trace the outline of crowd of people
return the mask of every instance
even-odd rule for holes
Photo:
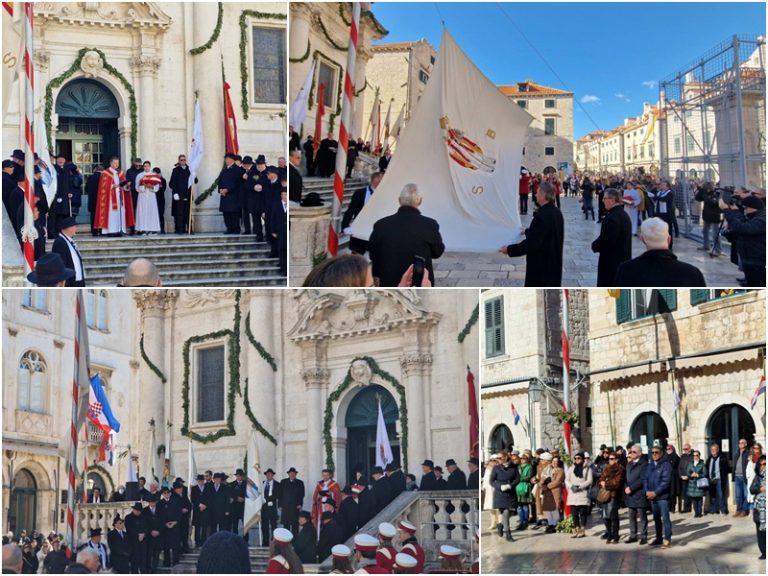
[[[514,541],[513,532],[543,528],[545,533],[555,533],[568,507],[572,518],[571,538],[584,538],[594,509],[600,518],[592,521],[595,525],[603,524],[599,536],[609,544],[618,544],[621,539],[619,528],[622,511],[626,508],[629,530],[624,543],[655,546],[665,549],[672,547],[673,528],[669,515],[676,512],[700,519],[705,514],[728,515],[728,491],[732,481],[735,488],[736,518],[752,517],[756,527],[759,559],[765,559],[766,530],[765,471],[766,458],[762,445],[756,442],[749,446],[747,440],[741,438],[733,464],[717,443],[710,444],[707,455],[685,442],[679,455],[673,444],[656,439],[650,449],[637,443],[613,447],[602,445],[594,460],[588,452],[577,452],[572,459],[556,450],[519,451],[510,447],[495,454],[486,462],[483,474],[483,509],[490,511],[490,530],[509,541]],[[649,535],[648,516],[654,521]]]
[[[155,573],[161,565],[169,568],[178,564],[183,554],[195,549],[201,550],[199,570],[230,574],[235,567],[230,558],[213,559],[202,551],[208,548],[233,545],[228,539],[238,539],[247,553],[249,534],[243,528],[246,498],[263,497],[259,524],[260,542],[251,543],[271,548],[270,571],[283,572],[280,554],[292,564],[292,573],[306,564],[317,564],[334,555],[334,563],[340,546],[353,536],[404,491],[479,490],[479,461],[473,458],[468,461],[468,476],[452,458],[446,461],[445,471],[428,459],[422,463],[422,476],[418,482],[413,474],[406,475],[398,463],[373,468],[367,480],[359,466],[353,471],[349,482],[342,487],[326,468],[310,494],[293,466],[278,481],[272,468],[265,470],[262,485],[257,487],[239,468],[230,483],[226,473],[207,471],[196,476],[195,484],[188,488],[180,476],[172,482],[147,482],[143,476],[138,479],[134,503],[124,517],[116,514],[106,538],[100,528],[91,529],[87,542],[73,550],[59,534],[52,533],[45,537],[36,531],[22,531],[17,539],[10,533],[4,537],[4,569],[9,567],[5,557],[15,567],[16,548],[24,564],[14,573],[77,573],[85,567],[87,572],[108,571],[116,573]],[[416,528],[406,521],[398,524],[402,552],[413,555],[423,568],[426,556],[415,538]],[[392,526],[383,522],[379,527],[379,538],[389,557],[388,574],[394,569],[397,552],[392,543],[399,532]],[[93,487],[85,506],[108,502],[98,487]],[[109,502],[131,501],[125,487],[119,486],[109,498]],[[443,555],[455,559],[452,550]],[[289,544],[292,553],[283,549]],[[309,497],[309,507],[303,509]]]
[[[36,155],[34,160],[35,188],[35,205],[31,206],[37,238],[34,242],[34,258],[36,262],[46,255],[46,239],[53,239],[52,253],[60,254],[64,267],[76,272],[64,282],[67,287],[85,287],[86,273],[81,255],[74,239],[77,231],[77,217],[83,206],[84,195],[90,218],[90,231],[93,236],[109,236],[165,234],[165,215],[166,195],[170,197],[175,234],[183,235],[189,233],[192,186],[186,155],[179,155],[168,182],[159,167],[152,167],[151,161],[135,158],[131,167],[124,172],[120,168],[120,160],[114,155],[104,167],[98,167],[86,178],[78,167],[63,155],[50,158],[56,173],[56,193],[50,206],[43,185],[43,177],[48,171],[46,163]],[[268,166],[264,155],[253,157],[227,154],[217,181],[219,208],[223,216],[227,234],[241,234],[255,235],[258,242],[268,241],[271,247],[269,258],[279,258],[281,273],[287,273],[288,200],[287,195],[288,169],[284,158],[279,158],[276,166]],[[3,161],[2,191],[4,207],[20,244],[24,223],[24,178],[25,152],[15,149],[10,159]]]

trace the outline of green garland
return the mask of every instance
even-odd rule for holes
[[[358,91],[354,91],[354,96],[357,97],[363,93],[370,85],[368,81],[366,80],[363,87]]]
[[[243,395],[243,399],[246,415],[255,429],[259,432],[275,445],[277,445],[277,441],[258,421],[252,411],[250,406],[248,392],[248,380],[246,377],[245,384],[245,391]]]
[[[115,489],[115,483],[110,473],[107,469],[102,466],[98,464],[93,464],[87,467],[87,472],[98,472],[103,475],[107,478],[113,490]],[[108,498],[108,495],[104,494],[102,498]],[[86,478],[87,480],[87,473]]]
[[[194,201],[196,205],[199,205],[209,197],[217,187],[219,179],[218,175],[212,184],[212,185],[201,193]]]
[[[457,339],[459,343],[462,343],[469,334],[473,326],[477,323],[479,314],[479,303],[474,309],[469,319],[462,330],[459,334]]]
[[[322,19],[318,16],[316,20],[327,42],[334,48],[340,51],[344,52],[348,52],[348,46],[341,45],[336,43],[330,36],[326,28]]]
[[[311,49],[311,45],[309,39],[308,39],[307,43],[307,47],[305,52],[304,55],[298,58],[289,58],[289,62],[294,63],[299,63],[303,62],[307,60],[310,54]]]
[[[236,373],[232,376],[231,380],[235,385],[237,393],[242,396],[240,384],[240,354],[241,348],[240,343],[241,327],[241,308],[240,304],[242,294],[240,289],[235,289],[235,306],[234,323],[233,336],[230,351],[230,366],[234,366]]]
[[[46,87],[44,119],[47,131],[48,145],[50,150],[54,150],[52,138],[53,89],[58,88],[79,70],[82,59],[87,52],[94,51],[98,53],[102,59],[104,70],[119,80],[129,94],[129,110],[131,121],[131,158],[137,157],[137,139],[138,131],[137,104],[134,89],[125,77],[118,70],[108,63],[104,52],[96,48],[81,48],[71,67],[60,75],[49,82]]]
[[[221,31],[223,19],[223,2],[218,2],[218,13],[217,22],[213,34],[205,44],[197,48],[194,48],[189,51],[191,55],[199,55],[211,48],[213,44],[218,38]]]
[[[243,116],[246,121],[249,116],[248,83],[248,73],[246,49],[247,45],[247,18],[250,17],[261,19],[286,20],[287,15],[279,13],[264,13],[252,10],[243,10],[239,18],[240,32],[240,64],[241,86],[241,104],[243,111]]]
[[[251,343],[257,351],[261,357],[263,359],[272,367],[273,372],[277,372],[277,365],[275,360],[253,336],[250,325],[250,311],[246,317],[245,328],[246,335]]]
[[[140,353],[142,358],[149,368],[156,374],[163,384],[167,384],[167,379],[160,369],[153,363],[151,361],[147,355],[144,346],[144,334],[142,331],[140,338]]]
[[[403,468],[407,473],[408,467],[407,457],[408,451],[408,416],[405,387],[391,375],[380,368],[374,359],[370,357],[364,356],[354,358],[350,363],[350,367],[344,380],[334,392],[330,394],[326,402],[324,417],[323,435],[326,457],[326,467],[331,470],[335,470],[332,442],[331,429],[333,418],[333,404],[337,402],[346,389],[352,384],[351,365],[358,360],[364,360],[370,367],[373,374],[378,376],[394,387],[398,393],[400,398],[401,447]]]

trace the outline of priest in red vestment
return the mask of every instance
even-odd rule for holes
[[[100,229],[104,235],[119,235],[125,233],[135,225],[133,204],[130,189],[126,186],[124,173],[119,169],[119,157],[113,156],[110,160],[110,166],[102,172],[99,182],[98,189],[96,213],[94,220],[94,229]]]
[[[312,505],[312,516],[314,524],[318,529],[318,538],[319,536],[319,528],[322,524],[321,520],[321,516],[324,511],[336,512],[341,502],[341,490],[339,484],[333,479],[331,470],[325,469],[322,472],[322,480],[318,481],[313,494]]]

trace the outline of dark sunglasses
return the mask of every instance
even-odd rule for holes
[[[607,459],[611,460],[615,460],[618,459],[614,456],[611,456]]]

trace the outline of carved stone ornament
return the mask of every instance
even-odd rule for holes
[[[353,362],[350,369],[350,375],[355,383],[365,385],[370,384],[372,377],[372,370],[368,362],[359,358]]]
[[[95,78],[101,75],[103,71],[104,65],[102,58],[96,51],[91,50],[91,51],[86,52],[81,61],[80,67],[87,78]]]
[[[165,30],[170,27],[172,20],[160,7],[160,3],[148,2],[36,2],[34,8],[36,21],[44,23],[51,22],[62,24],[108,28],[145,28]]]
[[[424,370],[430,366],[432,362],[432,356],[428,353],[413,353],[402,356],[400,359],[401,368],[405,374],[407,374]]]
[[[181,302],[184,307],[191,308],[195,308],[219,304],[225,300],[229,301],[229,299],[234,298],[235,289],[199,289],[191,290],[187,289],[182,291],[182,297]]]
[[[171,305],[178,297],[178,290],[170,289],[148,289],[144,290],[133,290],[132,294],[138,308],[143,312],[153,309],[164,310],[169,309]]]
[[[321,387],[328,383],[330,376],[330,371],[326,369],[316,368],[309,368],[302,371],[302,377],[307,387]]]

